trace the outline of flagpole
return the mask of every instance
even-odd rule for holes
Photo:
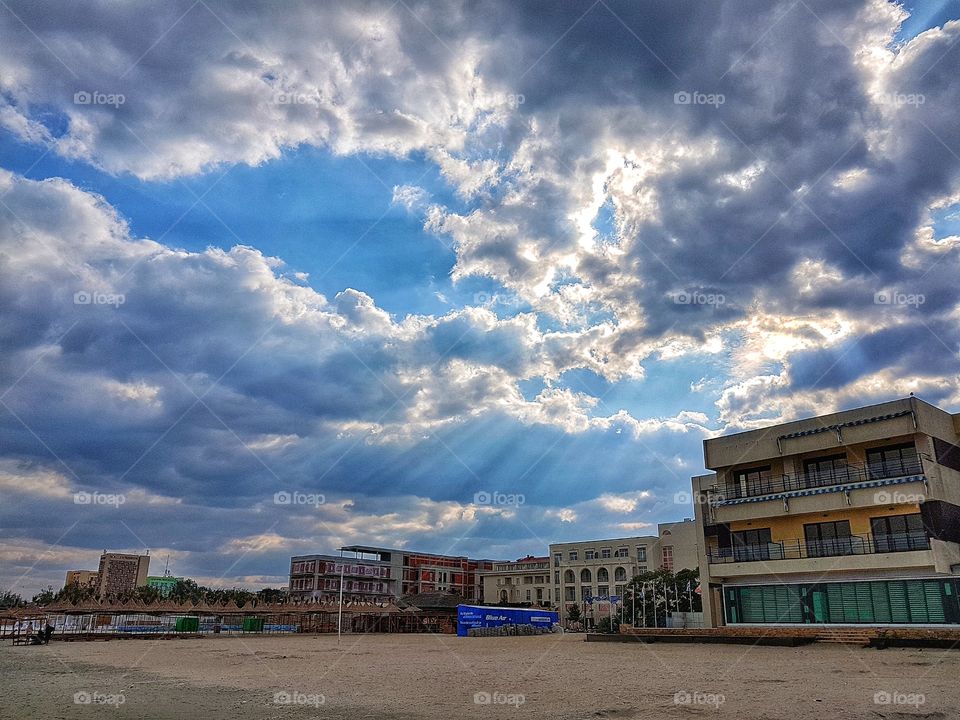
[[[338,628],[337,644],[339,648],[341,638],[342,628],[343,593],[344,589],[344,574],[343,551],[341,547],[340,554],[340,562],[341,566],[339,588]]]

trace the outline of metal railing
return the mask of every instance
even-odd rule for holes
[[[922,461],[918,455],[898,460],[863,464],[851,464],[825,471],[812,471],[789,475],[785,474],[762,473],[741,483],[731,480],[719,490],[718,499],[735,499],[767,495],[821,487],[839,486],[875,480],[914,475],[923,473]]]
[[[789,539],[776,542],[748,545],[734,545],[730,547],[708,548],[708,559],[710,563],[756,562],[776,560],[818,558],[926,550],[930,550],[930,537],[925,533],[919,532],[878,535],[853,535],[846,537],[819,540]]]

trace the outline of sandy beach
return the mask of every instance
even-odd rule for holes
[[[254,637],[189,640],[132,640],[84,643],[53,643],[47,647],[0,647],[0,718],[89,718],[103,711],[116,718],[388,718],[660,718],[707,717],[749,719],[956,717],[960,714],[960,653],[952,651],[893,649],[878,651],[838,645],[813,645],[799,648],[749,647],[726,645],[651,645],[584,643],[582,635],[482,639],[416,635],[346,635],[338,649],[335,636]]]

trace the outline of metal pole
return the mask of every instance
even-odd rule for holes
[[[652,583],[653,601],[654,624],[654,628],[658,628],[657,607],[656,582],[655,578]]]
[[[340,559],[341,569],[340,573],[339,594],[338,621],[338,640],[337,644],[339,648],[341,638],[342,628],[343,593],[344,587],[344,574],[343,551],[341,548],[340,553]]]

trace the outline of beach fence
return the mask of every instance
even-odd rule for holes
[[[60,604],[31,612],[35,626],[39,628],[49,622],[54,627],[53,640],[75,640],[150,637],[182,637],[337,633],[340,620],[343,633],[408,633],[453,632],[453,628],[445,616],[415,608],[402,609],[391,603],[385,604],[345,603],[342,609],[335,603],[309,603],[218,605],[163,602],[148,605],[142,603],[104,604],[88,601],[78,605]],[[2,636],[13,637],[13,625]]]

